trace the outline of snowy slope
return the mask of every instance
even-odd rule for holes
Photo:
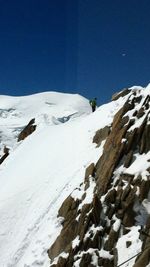
[[[57,212],[64,199],[81,183],[84,177],[85,168],[92,162],[96,162],[101,155],[103,147],[96,148],[92,141],[95,131],[111,123],[115,114],[125,102],[128,96],[119,98],[118,100],[102,106],[92,114],[87,100],[79,95],[72,95],[50,92],[23,97],[18,97],[0,96],[1,117],[0,119],[2,146],[6,144],[11,148],[11,153],[0,167],[0,254],[1,267],[35,267],[40,266],[49,267],[49,260],[47,254],[47,250],[53,242],[61,229],[60,222],[57,218]],[[37,130],[23,141],[18,143],[16,141],[17,136],[20,131],[34,116],[37,126]]]
[[[16,138],[20,132],[24,127],[32,118],[36,117],[36,122],[39,126],[48,125],[58,124],[60,123],[81,115],[89,113],[89,106],[86,100],[82,97],[78,95],[65,94],[53,92],[44,92],[46,93],[41,93],[33,95],[20,97],[13,97],[0,95],[0,126],[1,124],[0,133],[0,141],[2,142],[0,148],[2,148],[2,144],[12,148],[16,141]]]

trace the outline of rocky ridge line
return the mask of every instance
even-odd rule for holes
[[[57,238],[52,246],[48,251],[49,256],[51,260],[51,267],[92,267],[96,266],[107,267],[112,267],[117,266],[119,257],[118,250],[119,241],[122,235],[127,235],[132,232],[134,226],[135,227],[138,239],[142,246],[139,250],[143,252],[135,259],[134,267],[146,267],[150,260],[150,247],[148,243],[150,239],[148,236],[144,236],[138,231],[142,228],[148,234],[150,234],[149,225],[150,227],[150,216],[146,213],[142,223],[137,221],[137,217],[143,216],[140,213],[142,208],[144,209],[143,201],[148,198],[150,183],[150,167],[147,168],[144,173],[133,174],[130,170],[131,165],[133,165],[137,157],[141,155],[147,155],[147,162],[150,162],[150,117],[149,113],[150,107],[150,96],[143,97],[142,92],[136,91],[132,92],[124,105],[115,115],[111,128],[107,127],[98,131],[93,139],[99,145],[103,139],[105,142],[103,153],[95,166],[93,162],[86,170],[84,182],[65,200],[60,209],[58,215],[63,218],[63,227],[60,234]],[[126,240],[126,247],[133,247],[132,240]],[[131,91],[126,91],[127,94]]]
[[[24,127],[23,128],[19,134],[17,138],[17,142],[19,142],[25,139],[26,138],[35,131],[37,126],[35,124],[35,118],[34,118],[30,120],[28,124]],[[0,158],[0,163],[1,165],[8,156],[9,156],[10,152],[9,153],[10,149],[6,146],[4,146],[3,151],[3,153]]]

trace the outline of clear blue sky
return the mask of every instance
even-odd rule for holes
[[[88,98],[97,97],[100,104],[110,100],[112,94],[121,89],[135,84],[145,86],[150,82],[150,0],[144,0],[72,0],[0,0],[0,94],[17,95],[25,95],[45,91],[58,91],[72,93],[78,93]]]

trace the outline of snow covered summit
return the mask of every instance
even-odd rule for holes
[[[19,133],[32,118],[36,118],[36,124],[42,127],[45,125],[49,125],[58,124],[65,122],[78,116],[86,114],[90,112],[90,108],[88,104],[88,100],[81,96],[77,95],[53,92],[44,92],[46,93],[41,93],[28,96],[16,97],[0,95],[0,113],[1,137],[2,145],[5,145],[11,148],[15,143],[15,141]]]

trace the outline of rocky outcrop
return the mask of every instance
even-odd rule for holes
[[[35,118],[31,119],[29,123],[24,128],[21,132],[18,137],[18,142],[25,139],[27,137],[35,131],[36,127],[35,123],[35,119],[33,119]]]
[[[3,151],[3,153],[4,153],[2,157],[0,159],[0,164],[2,164],[4,160],[8,157],[9,153],[9,147],[8,149],[5,145]]]
[[[123,97],[132,92],[130,91],[132,90],[126,89],[122,90],[121,92],[117,93],[114,94],[111,99],[113,101],[115,101],[121,97]]]
[[[137,208],[137,202],[139,207],[148,196],[150,185],[150,168],[146,169],[144,178],[141,173],[134,174],[130,168],[136,159],[137,155],[146,155],[150,150],[149,106],[150,98],[146,97],[142,102],[142,96],[137,93],[126,90],[122,95],[129,94],[128,99],[124,105],[116,114],[113,120],[112,127],[106,127],[97,131],[93,141],[100,145],[103,140],[106,140],[103,149],[103,153],[96,165],[92,163],[86,168],[84,181],[77,190],[80,192],[80,198],[75,197],[74,192],[66,199],[59,210],[58,215],[63,218],[61,232],[48,252],[51,262],[50,266],[57,267],[61,266],[69,267],[73,266],[86,267],[100,266],[101,267],[112,267],[117,266],[119,254],[117,245],[121,236],[131,232],[133,227],[141,227],[148,232],[149,219],[147,215],[147,224],[138,224],[136,217],[140,215],[140,208]],[[150,261],[149,236],[144,241],[139,233],[139,241],[143,243],[142,251],[135,259],[134,267],[146,267]],[[132,244],[131,240],[126,240],[126,248],[130,248]],[[88,188],[93,188],[92,193]],[[115,99],[121,96],[119,93]],[[136,122],[140,119],[140,123]]]
[[[141,235],[142,239],[144,237],[143,241],[142,252],[143,253],[139,253],[139,256],[137,258],[135,263],[133,267],[139,267],[144,266],[144,267],[148,265],[150,262],[150,246],[149,248],[150,240],[150,217],[148,217],[147,223],[145,227],[145,231],[141,231]]]
[[[98,147],[101,145],[102,141],[106,139],[108,136],[111,130],[109,129],[112,127],[108,126],[105,126],[104,128],[97,131],[93,139],[93,142],[97,144],[97,148]]]

